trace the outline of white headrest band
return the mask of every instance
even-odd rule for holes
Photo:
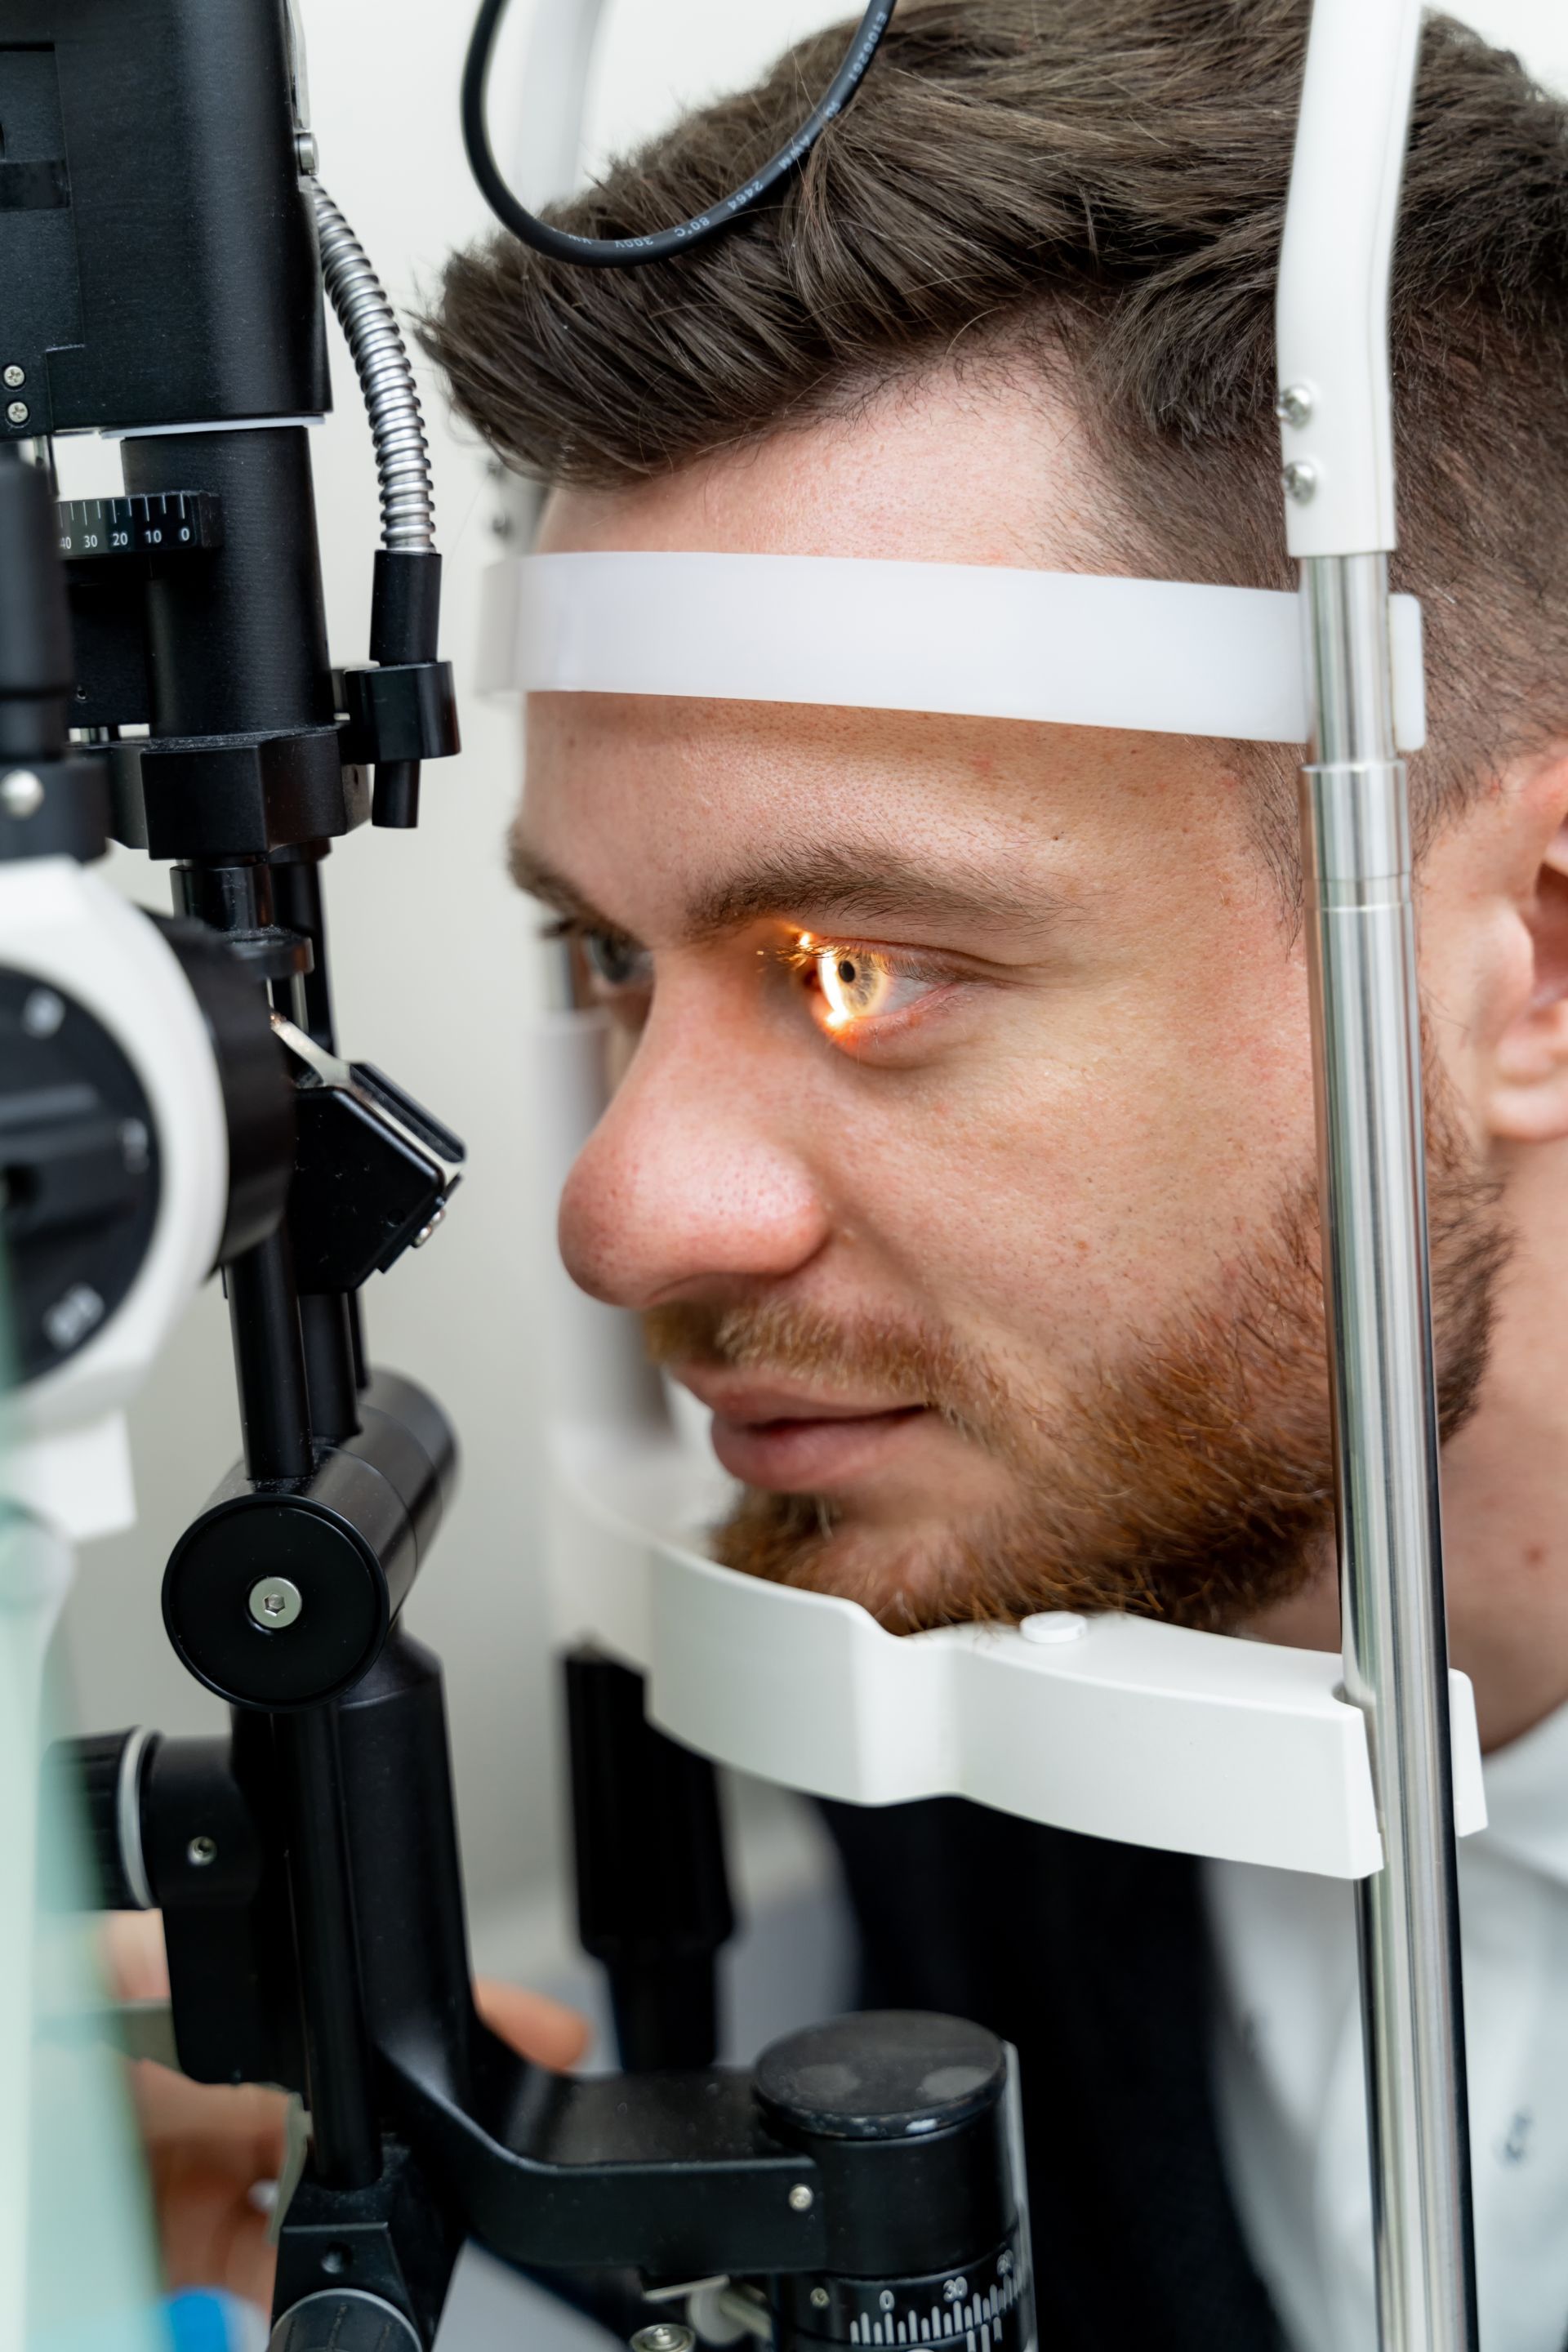
[[[1310,727],[1300,598],[1291,593],[981,566],[775,555],[613,552],[528,556],[495,568],[487,578],[479,683],[482,691],[593,691],[911,710],[1301,744]],[[1426,740],[1419,605],[1413,597],[1390,598],[1397,745],[1413,751]]]

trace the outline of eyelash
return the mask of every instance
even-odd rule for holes
[[[826,940],[803,932],[794,946],[775,951],[775,961],[807,982],[824,1011],[813,1013],[821,1030],[840,1046],[896,1034],[916,1011],[920,1003],[858,1012],[851,999],[856,982],[869,977],[894,985],[900,982],[923,987],[929,993],[943,990],[955,981],[953,971],[912,955],[852,941]],[[647,980],[617,979],[605,970],[595,949],[623,951],[632,962],[647,954],[629,936],[584,925],[579,919],[564,915],[541,925],[541,937],[552,940],[569,940],[579,945],[589,966],[591,979],[607,1000],[627,1002],[646,989]]]
[[[647,954],[627,935],[597,927],[585,926],[578,918],[563,916],[548,919],[540,926],[540,937],[548,941],[569,940],[578,948],[587,967],[589,982],[610,996],[627,997],[647,984],[646,974],[641,982],[634,982],[629,975],[618,980],[605,967],[602,950],[608,950],[610,956],[623,952],[631,962]]]

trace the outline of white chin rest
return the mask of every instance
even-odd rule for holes
[[[624,693],[906,710],[1301,745],[1310,731],[1300,598],[1294,593],[984,566],[801,556],[615,551],[521,557],[493,568],[486,578],[479,679],[481,691]],[[1389,599],[1397,745],[1408,752],[1426,740],[1419,604],[1413,597]]]
[[[814,1795],[875,1806],[953,1794],[1050,1826],[1120,1842],[1351,1880],[1380,1869],[1383,1856],[1363,1717],[1340,1696],[1340,1657],[1185,1630],[1127,1616],[1034,1621],[1031,1628],[1068,1636],[1042,1643],[1009,1625],[965,1625],[895,1637],[853,1601],[760,1581],[707,1560],[669,1525],[712,1502],[712,1490],[673,1434],[584,1426],[555,1431],[551,1538],[557,1636],[566,1646],[586,1641],[647,1674],[649,1717],[687,1745],[720,1762]],[[1471,1685],[1457,1671],[1450,1680],[1458,1833],[1483,1828],[1486,1816]]]

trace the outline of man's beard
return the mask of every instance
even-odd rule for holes
[[[780,1296],[726,1307],[675,1304],[646,1318],[650,1351],[658,1361],[731,1367],[805,1380],[926,1408],[1013,1474],[1008,1499],[973,1520],[898,1540],[823,1496],[748,1491],[711,1543],[719,1561],[759,1577],[855,1599],[897,1633],[953,1622],[1016,1621],[1040,1611],[1129,1611],[1205,1629],[1230,1627],[1299,1591],[1319,1568],[1332,1519],[1333,1466],[1316,1183],[1295,1187],[1218,1303],[1196,1301],[1119,1360],[1091,1364],[1068,1402],[1031,1401],[1024,1387],[941,1331],[894,1319],[838,1320]],[[1472,1412],[1487,1358],[1497,1285],[1509,1248],[1495,1186],[1474,1167],[1454,1121],[1429,1108],[1429,1220],[1440,1435],[1450,1437]]]

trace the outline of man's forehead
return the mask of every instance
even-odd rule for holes
[[[548,506],[539,547],[546,553],[625,550],[817,555],[1089,570],[1103,567],[1113,500],[1069,404],[1037,373],[992,362],[930,368],[885,386],[843,415],[827,415],[647,481],[608,490],[555,492]]]
[[[923,715],[684,701],[677,698],[561,694],[531,696],[527,791],[512,838],[514,878],[565,914],[655,940],[710,936],[768,916],[888,937],[905,922],[933,943],[1050,921],[1144,870],[1184,860],[1197,841],[1219,850],[1239,818],[1211,748],[1176,738]]]

